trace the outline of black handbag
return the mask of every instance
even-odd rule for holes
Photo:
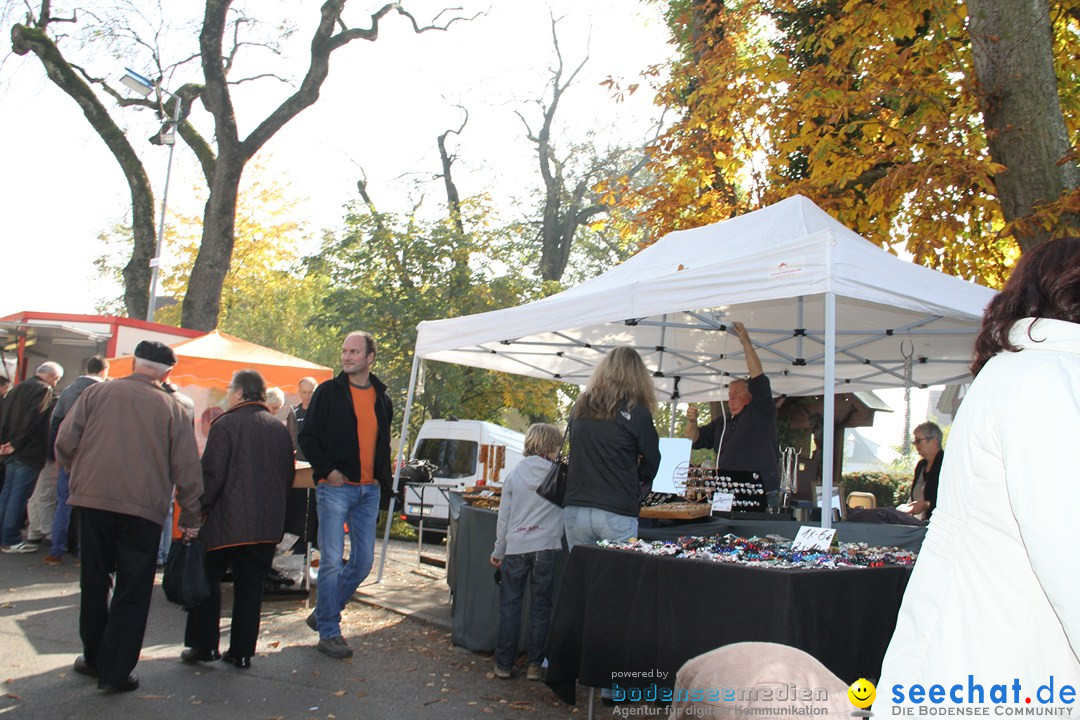
[[[564,434],[557,459],[553,462],[544,479],[535,491],[546,500],[560,507],[564,507],[568,472],[568,453],[565,453],[565,447],[570,428],[569,423]]]
[[[196,539],[188,542],[174,542],[171,546],[165,563],[162,584],[167,600],[188,609],[200,606],[211,597],[211,589],[206,570],[206,546],[200,541]]]

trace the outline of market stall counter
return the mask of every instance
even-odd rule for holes
[[[467,505],[459,493],[449,493],[450,535],[448,552],[447,581],[452,593],[452,640],[454,644],[479,652],[493,652],[497,641],[499,618],[499,591],[493,580],[494,569],[488,561],[494,545],[497,519],[497,512]],[[775,535],[794,538],[802,522],[717,518],[707,518],[696,522],[641,529],[640,536],[647,540],[673,540],[685,536],[704,536],[731,533],[745,537]],[[918,552],[926,528],[918,527],[842,523],[837,526],[837,539],[841,542],[866,542],[870,544],[898,547]],[[727,603],[736,591],[730,590],[719,596],[700,594],[692,582],[681,591],[689,598],[698,598],[697,602],[720,608],[730,608]],[[557,558],[555,597],[559,597],[568,555],[564,550]],[[889,623],[895,623],[896,605]]]
[[[711,517],[689,523],[673,524],[664,524],[658,527],[640,528],[639,535],[643,540],[674,540],[686,536],[705,536],[730,533],[743,537],[778,535],[791,539],[797,535],[799,528],[807,525],[818,526],[819,522],[800,522],[789,520],[765,520],[736,518]],[[841,522],[833,524],[838,543],[866,543],[872,546],[896,547],[918,553],[926,531],[926,526],[918,526]]]
[[[548,665],[546,682],[564,702],[575,703],[576,683],[591,687],[626,688],[673,687],[677,670],[690,658],[728,644],[749,641],[781,643],[807,651],[847,683],[862,677],[878,678],[884,653],[895,626],[898,611],[911,567],[812,569],[777,569],[659,556],[593,546],[578,546],[571,554],[557,598],[547,648]]]

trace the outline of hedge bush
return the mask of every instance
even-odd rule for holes
[[[880,471],[868,471],[844,474],[842,479],[844,495],[853,492],[870,492],[875,496],[878,507],[893,507],[906,502],[910,488],[911,477],[906,475],[898,475]]]

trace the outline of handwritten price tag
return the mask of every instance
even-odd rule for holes
[[[717,512],[730,512],[732,508],[732,504],[734,499],[734,494],[718,492],[713,495],[712,511]]]
[[[800,528],[796,537],[792,544],[792,549],[799,551],[816,551],[827,552],[833,543],[836,530],[832,528],[827,529],[818,527],[804,526]]]

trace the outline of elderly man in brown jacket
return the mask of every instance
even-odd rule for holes
[[[60,426],[55,445],[58,464],[71,469],[69,504],[80,508],[81,587],[80,632],[84,652],[75,661],[75,672],[98,678],[98,688],[109,693],[136,690],[139,681],[131,674],[141,650],[152,593],[158,545],[174,485],[181,510],[180,523],[189,538],[197,533],[203,484],[193,428],[184,408],[161,386],[177,359],[172,350],[159,342],[141,341],[136,348],[133,375],[87,388]],[[116,573],[110,604],[110,573]]]

